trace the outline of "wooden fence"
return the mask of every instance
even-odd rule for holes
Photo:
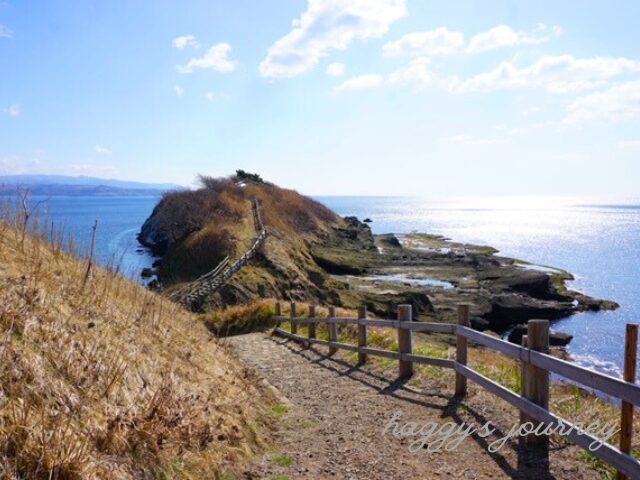
[[[328,346],[331,355],[340,349],[358,353],[359,363],[365,363],[370,355],[399,360],[399,378],[409,378],[413,373],[415,363],[431,365],[455,370],[455,395],[466,396],[468,379],[519,409],[522,421],[561,427],[563,431],[570,431],[566,438],[584,449],[589,449],[589,445],[599,441],[596,437],[576,429],[574,425],[549,411],[549,376],[551,372],[577,383],[622,400],[620,448],[607,443],[591,453],[618,470],[618,477],[640,479],[640,461],[629,454],[631,445],[633,406],[640,405],[640,386],[635,384],[635,372],[637,341],[637,325],[628,325],[625,358],[625,380],[619,379],[548,355],[549,343],[549,320],[529,320],[527,334],[520,346],[469,328],[469,305],[458,305],[458,324],[418,322],[412,321],[412,305],[399,305],[397,320],[368,319],[366,308],[360,307],[357,318],[337,317],[335,307],[329,307],[329,315],[325,318],[317,317],[315,306],[309,306],[309,317],[297,317],[297,304],[291,303],[290,316],[282,316],[281,304],[277,302],[275,319],[277,323],[274,333],[308,345],[314,344]],[[521,394],[516,393],[472,369],[467,364],[468,341],[497,351],[521,362],[522,383]],[[413,354],[413,332],[425,332],[451,334],[456,336],[456,356],[455,360]],[[367,327],[391,328],[397,330],[398,352],[369,347],[367,343]],[[337,325],[354,325],[358,327],[357,345],[338,342]],[[316,338],[316,324],[327,324],[329,340]],[[529,444],[548,442],[548,438],[529,435],[524,440]],[[298,335],[298,325],[309,325],[308,336]],[[291,323],[291,333],[279,328],[284,321]]]
[[[228,256],[223,259],[215,268],[193,281],[171,293],[169,298],[187,307],[192,307],[197,304],[204,298],[214,292],[248,263],[256,254],[266,239],[267,234],[267,230],[263,223],[258,201],[254,200],[252,206],[252,213],[254,225],[257,235],[249,249],[232,264]]]

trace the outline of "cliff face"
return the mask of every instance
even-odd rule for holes
[[[255,234],[251,222],[251,201],[258,200],[268,233],[267,239],[258,255],[205,302],[204,310],[232,304],[248,303],[258,298],[275,298],[297,300],[354,308],[365,303],[372,313],[382,316],[395,316],[395,307],[401,303],[412,303],[417,319],[455,321],[456,304],[462,302],[472,303],[473,324],[476,328],[501,330],[531,318],[560,318],[580,310],[613,306],[567,290],[563,283],[572,276],[558,270],[547,272],[527,268],[513,259],[496,256],[496,251],[489,247],[459,244],[433,235],[373,235],[368,225],[353,217],[341,218],[320,204],[293,191],[258,181],[231,178],[221,180],[209,179],[200,191],[166,194],[140,232],[140,240],[164,255],[158,270],[160,280],[164,288],[170,290],[177,284],[213,268],[220,258],[240,256]]]

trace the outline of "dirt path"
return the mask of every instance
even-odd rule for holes
[[[327,357],[322,347],[307,349],[291,341],[258,332],[226,339],[244,364],[253,368],[288,399],[285,408],[274,407],[277,427],[273,444],[277,450],[268,452],[248,467],[244,474],[247,479],[325,478],[344,479],[518,478],[552,479],[581,478],[598,478],[597,474],[578,458],[578,450],[573,446],[553,445],[548,461],[518,448],[518,441],[509,441],[498,453],[488,454],[487,445],[505,435],[517,421],[517,412],[507,404],[476,387],[471,386],[468,399],[462,404],[452,401],[451,377],[420,378],[420,385],[393,380],[394,369],[375,366],[358,367],[347,357]],[[425,448],[411,454],[408,446],[415,438],[399,438],[391,434],[383,435],[382,431],[395,411],[401,411],[403,420],[420,423],[436,422],[440,425],[449,422],[483,425],[488,420],[499,430],[486,439],[474,436],[467,438],[452,452],[429,453]]]

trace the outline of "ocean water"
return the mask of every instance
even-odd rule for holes
[[[373,221],[370,225],[374,233],[408,233],[414,231],[441,234],[458,241],[490,245],[500,250],[500,254],[525,260],[541,265],[561,268],[573,274],[576,279],[569,286],[592,296],[616,301],[622,306],[614,312],[582,313],[554,322],[551,328],[575,335],[568,349],[576,362],[619,377],[623,363],[625,323],[640,323],[640,205],[606,205],[580,204],[550,199],[464,199],[446,202],[436,202],[418,198],[378,197],[318,197],[317,199],[341,215],[355,215],[362,219],[368,217]]]
[[[96,260],[103,266],[113,265],[118,267],[122,273],[137,281],[142,281],[140,274],[142,268],[151,266],[153,259],[149,252],[142,248],[137,241],[136,236],[145,220],[151,213],[159,198],[152,196],[128,197],[100,197],[96,196],[78,197],[57,196],[46,198],[33,196],[32,203],[44,201],[38,208],[38,215],[43,219],[48,217],[53,223],[54,231],[62,231],[67,239],[72,238],[77,245],[80,252],[85,253],[89,251],[94,221],[98,221],[94,252]]]
[[[625,324],[640,321],[640,205],[596,205],[547,199],[464,199],[448,201],[434,201],[418,198],[380,197],[315,197],[340,215],[357,215],[361,220],[369,216],[374,233],[408,233],[414,231],[441,234],[458,241],[490,245],[500,250],[503,255],[523,259],[540,265],[562,268],[572,273],[577,278],[569,285],[592,296],[617,301],[622,307],[614,312],[583,313],[555,322],[551,328],[573,334],[574,338],[568,348],[574,359],[581,364],[615,375],[620,375],[623,358]],[[48,213],[57,228],[64,228],[86,251],[90,241],[92,224],[98,219],[96,258],[103,265],[117,263],[125,274],[140,282],[139,271],[153,262],[152,257],[137,244],[136,234],[158,201],[158,197],[51,197],[41,209],[41,216]]]

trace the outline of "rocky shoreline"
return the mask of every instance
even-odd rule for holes
[[[458,243],[441,236],[420,233],[372,235],[368,226],[349,216],[347,220],[349,227],[328,244],[314,250],[314,260],[332,275],[332,279],[341,286],[340,297],[344,304],[364,303],[372,306],[377,313],[387,313],[385,303],[392,298],[402,298],[419,307],[416,320],[455,321],[456,306],[460,303],[470,303],[472,326],[476,329],[504,333],[512,330],[509,339],[519,344],[523,330],[517,327],[534,318],[556,320],[584,311],[610,310],[619,307],[615,302],[595,299],[566,287],[565,282],[574,279],[570,273],[556,268],[533,265],[521,260],[499,256],[493,247]],[[567,345],[572,336],[557,332],[552,335],[551,345]],[[359,242],[361,249],[347,248]]]
[[[208,186],[192,192],[180,192],[164,197],[142,227],[138,237],[139,241],[161,257],[146,274],[157,274],[158,282],[151,282],[156,289],[169,290],[210,270],[224,257],[238,255],[242,243],[250,240],[243,222],[249,214],[252,201],[261,202],[268,235],[262,248],[250,263],[204,300],[201,309],[205,311],[232,305],[249,303],[261,298],[274,298],[355,309],[364,304],[373,315],[382,318],[394,318],[398,304],[411,303],[416,321],[456,322],[457,304],[470,303],[471,324],[475,329],[510,335],[511,341],[520,342],[523,326],[530,318],[557,320],[582,311],[610,310],[619,307],[615,302],[600,300],[570,289],[565,284],[574,278],[570,273],[556,268],[529,264],[525,261],[502,256],[492,247],[459,243],[440,236],[421,233],[374,235],[369,226],[371,220],[361,221],[354,217],[340,217],[322,205],[293,191],[282,189],[272,184],[242,180],[240,189],[238,177],[227,179],[208,179]],[[569,335],[553,334],[552,344],[564,345],[572,339]],[[247,212],[242,214],[240,206],[245,205]]]

